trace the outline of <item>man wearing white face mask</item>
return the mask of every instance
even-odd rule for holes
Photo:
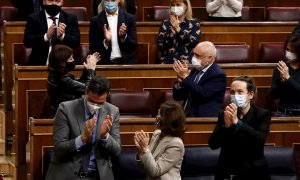
[[[179,61],[175,61],[173,67],[177,75],[178,81],[174,84],[173,89],[173,98],[178,101],[184,100],[184,104],[183,107],[187,116],[194,117],[217,117],[219,110],[223,107],[223,103],[226,86],[226,75],[224,71],[218,65],[214,63],[216,55],[216,49],[213,43],[207,41],[199,43],[193,50],[194,55],[192,59],[192,64],[193,66],[191,70],[189,70],[187,64]]]
[[[232,103],[225,108],[224,113],[219,115],[217,124],[209,140],[209,146],[213,149],[221,148],[221,150],[218,163],[219,163],[217,172],[214,180],[234,179],[232,180],[270,180],[270,176],[268,172],[268,168],[264,156],[264,146],[265,140],[269,132],[271,118],[271,114],[267,110],[251,105],[251,102],[255,94],[256,87],[252,79],[246,76],[241,76],[233,79],[230,90]]]
[[[276,116],[300,116],[300,59],[299,61],[300,53],[300,34],[296,34],[289,37],[287,41],[285,46],[286,50],[286,56],[287,62],[280,61],[275,69],[274,68],[273,74],[271,91],[274,98],[280,101],[277,109]]]
[[[200,37],[201,33],[200,28],[200,20],[192,18],[192,8],[189,0],[170,0],[170,18],[163,21],[158,34],[157,45],[159,49],[160,53],[160,58],[159,63],[169,64],[173,64],[177,60],[182,60],[190,63],[193,55],[192,50],[200,41]]]
[[[93,77],[87,87],[85,97],[71,101],[64,102],[60,104],[54,119],[53,132],[54,155],[52,157],[45,180],[64,179],[70,179],[100,180],[113,180],[112,164],[111,159],[117,156],[121,151],[119,127],[119,109],[113,105],[106,102],[106,99],[109,94],[109,81],[103,77]]]
[[[137,46],[137,41],[136,22],[134,16],[126,12],[119,7],[120,0],[103,0],[104,10],[97,16],[93,17],[90,24],[89,37],[89,47],[91,53],[97,52],[101,52],[101,60],[100,64],[135,64],[135,58],[134,53]]]

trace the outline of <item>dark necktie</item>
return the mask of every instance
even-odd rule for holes
[[[188,117],[191,107],[192,98],[190,94],[189,95],[185,103],[184,108],[185,113]],[[196,85],[197,85],[201,77],[204,72],[201,70],[196,74],[196,75],[194,79],[195,86]]]
[[[56,19],[58,18],[54,17],[50,17],[50,18],[53,22],[53,23],[55,26],[54,30],[51,37],[51,45],[52,47],[56,45],[57,43],[57,32]]]

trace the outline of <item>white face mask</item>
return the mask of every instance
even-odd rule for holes
[[[247,105],[248,104],[247,101],[246,95],[231,95],[231,102],[235,104],[238,108],[245,108]]]
[[[182,6],[171,6],[171,13],[176,16],[178,17],[179,16],[183,14],[184,10]]]
[[[296,60],[296,55],[295,54],[291,52],[286,50],[285,54],[286,58],[288,61],[292,61]]]
[[[92,114],[96,113],[97,110],[101,108],[101,105],[96,104],[91,102],[87,100],[87,102],[86,100],[87,106],[88,108],[90,113]]]
[[[192,58],[192,65],[197,68],[201,68],[202,67],[201,62],[202,61],[194,56]]]

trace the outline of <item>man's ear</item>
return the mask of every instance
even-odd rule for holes
[[[252,100],[254,99],[254,95],[255,95],[254,91],[251,91],[247,94],[249,95],[249,99]]]

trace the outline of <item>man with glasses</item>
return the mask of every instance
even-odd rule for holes
[[[118,155],[121,151],[119,127],[119,109],[115,106],[106,102],[107,97],[109,94],[109,80],[103,77],[93,77],[87,87],[85,95],[83,98],[61,103],[56,113],[53,126],[53,137],[54,153],[51,159],[45,180],[57,180],[64,179],[77,180],[81,179],[90,180],[113,180],[112,164],[111,159]]]
[[[192,58],[192,68],[190,71],[186,63],[179,61],[174,61],[173,68],[176,72],[178,81],[174,84],[173,89],[173,98],[178,101],[184,100],[183,107],[187,116],[194,117],[217,117],[219,112],[223,106],[224,96],[226,88],[226,75],[224,71],[218,65],[214,63],[216,57],[217,51],[213,43],[207,41],[199,43],[193,50],[194,55]]]
[[[137,47],[137,41],[136,22],[134,16],[122,10],[119,6],[120,0],[104,0],[104,9],[99,15],[94,17],[91,21],[89,33],[89,47],[91,53],[97,52],[101,52],[101,64],[134,64],[135,62],[134,52]]]
[[[29,16],[27,22],[25,29],[24,36],[24,45],[28,48],[32,48],[32,52],[29,58],[28,65],[48,65],[48,56],[53,46],[57,44],[61,44],[69,46],[71,48],[78,48],[80,44],[80,34],[77,17],[73,15],[67,13],[61,10],[61,8],[63,5],[63,0],[43,0],[43,10],[38,13],[35,13]]]

